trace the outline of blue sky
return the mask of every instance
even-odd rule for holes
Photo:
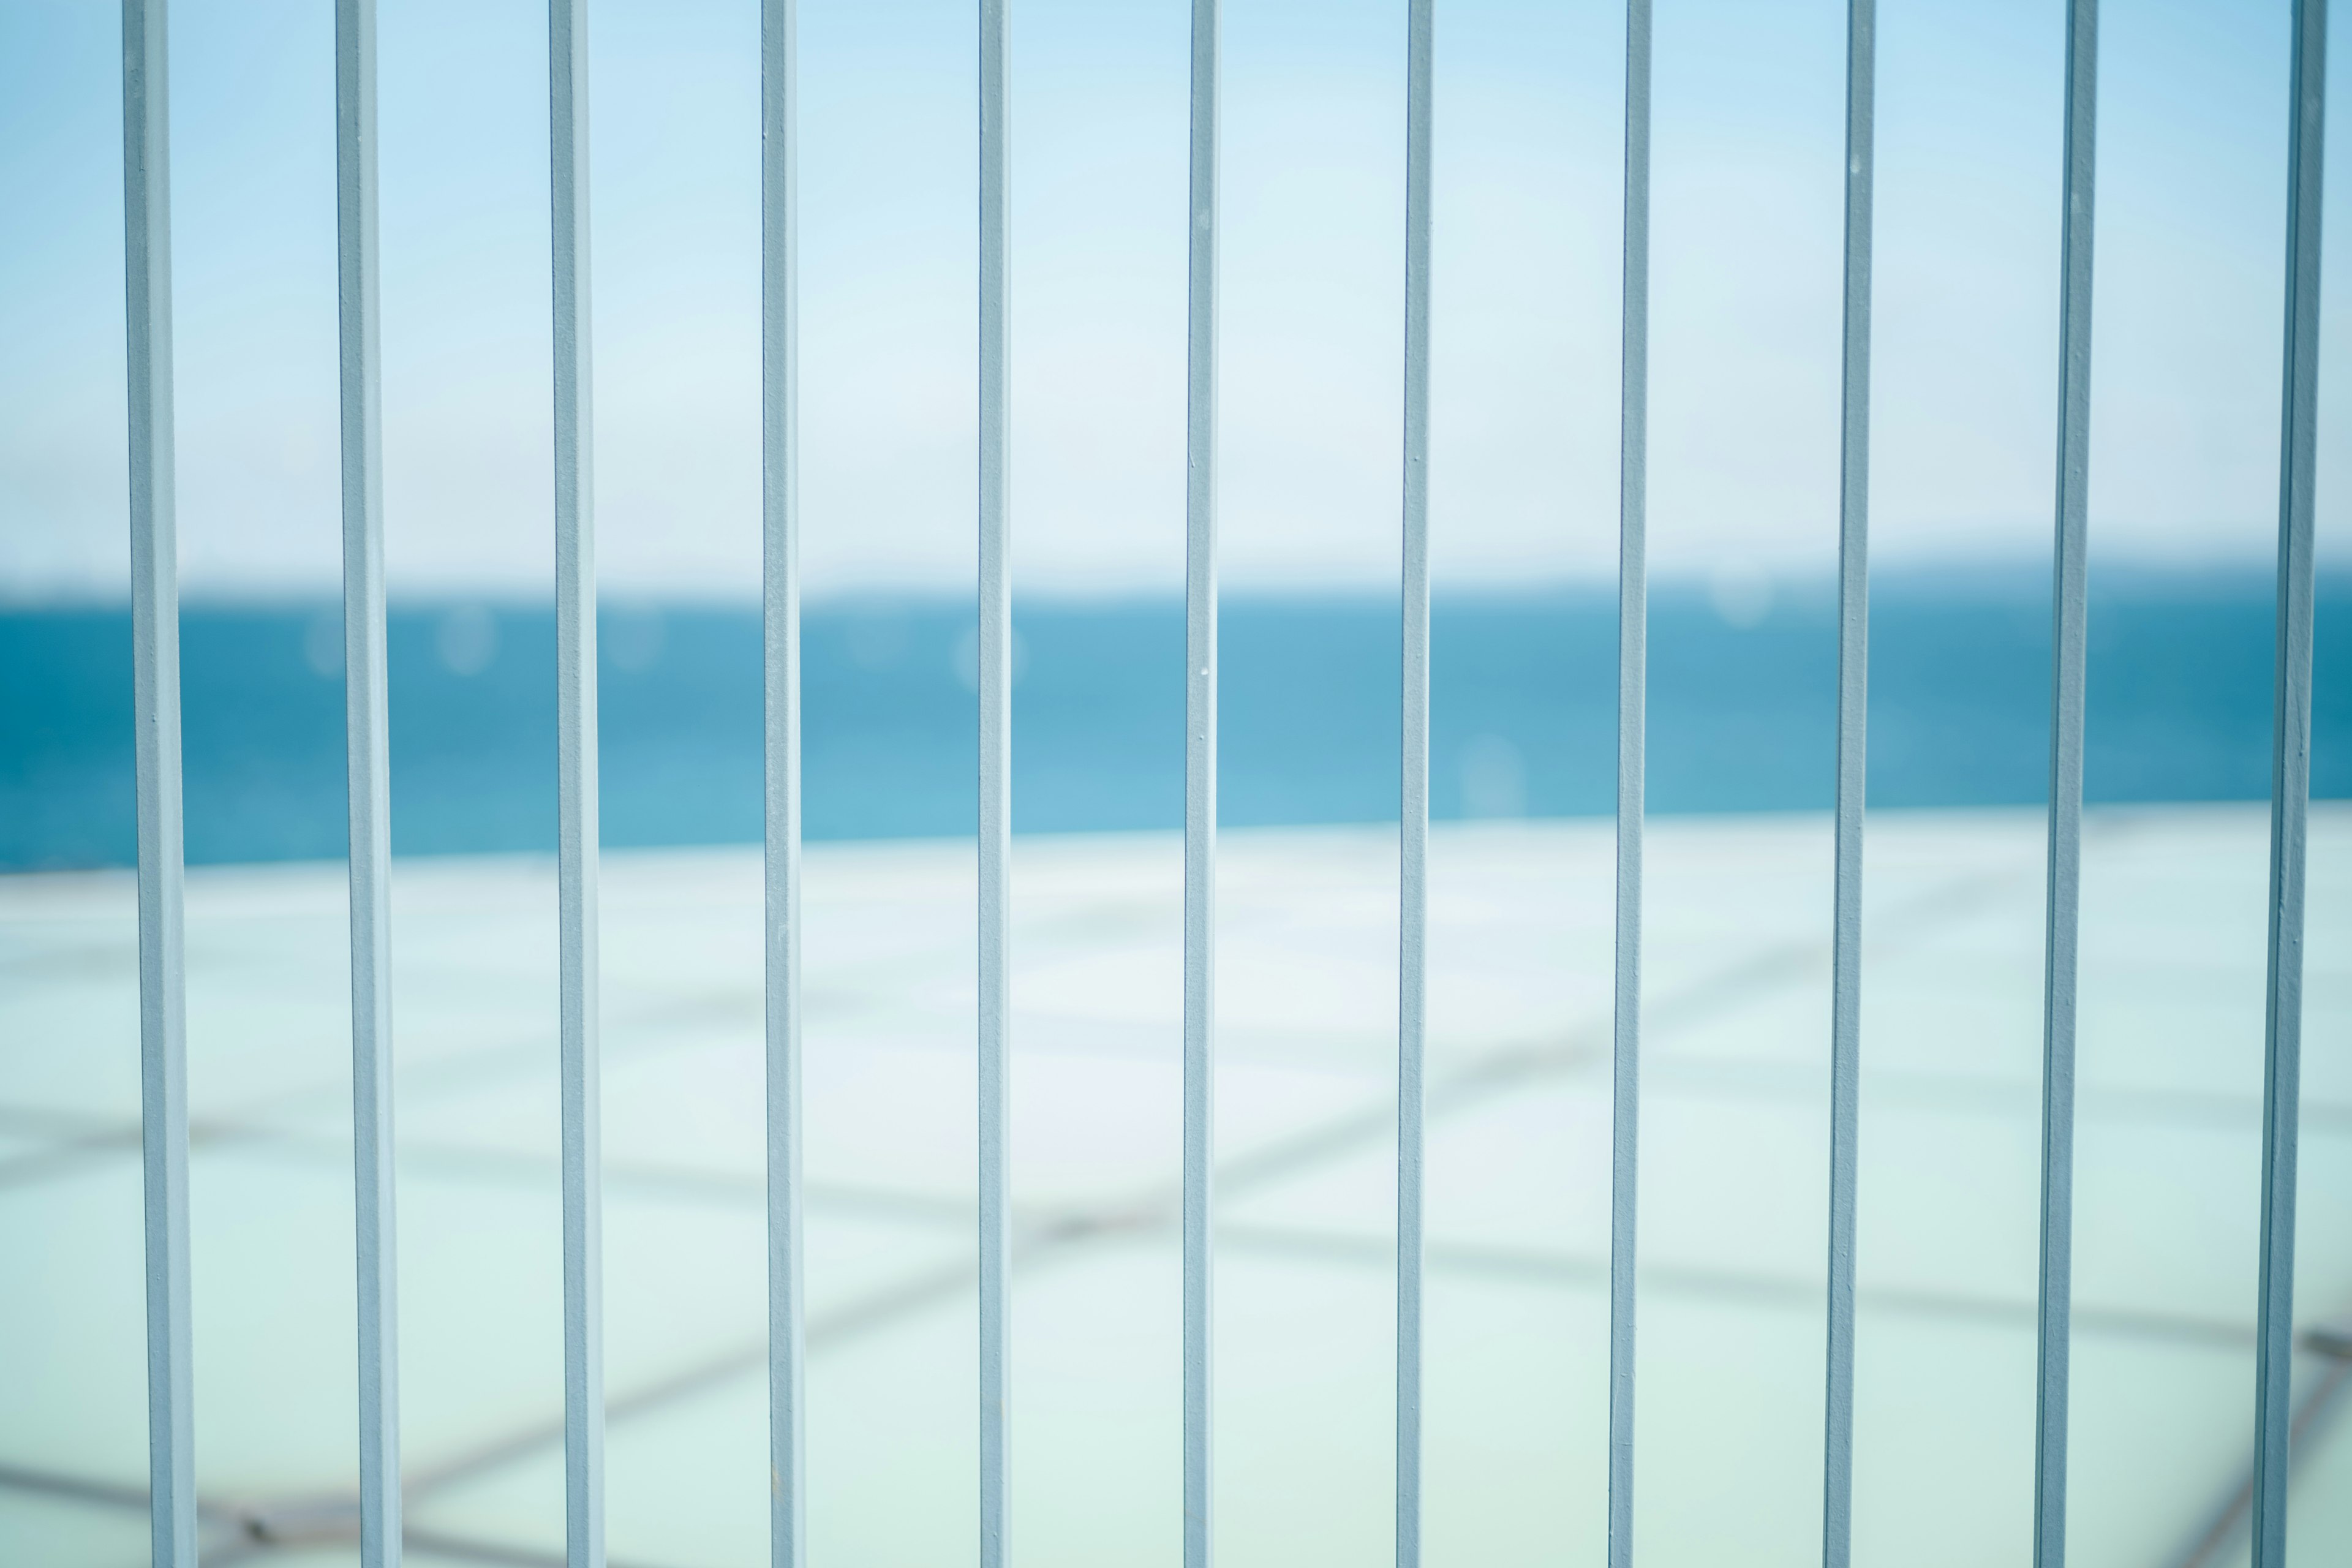
[[[1834,552],[1843,12],[1837,0],[1658,0],[1652,483],[1655,558],[1662,571],[1821,571]],[[1606,574],[1614,551],[1622,7],[1580,0],[1439,0],[1434,525],[1442,581],[1516,584]],[[1364,586],[1394,578],[1401,304],[1402,0],[1227,0],[1223,518],[1228,579],[1238,586]],[[2104,31],[2092,511],[2105,559],[2263,560],[2274,531],[2287,0],[2107,0]],[[2062,0],[1881,0],[1875,530],[1884,563],[2032,560],[2046,552],[2054,424]],[[1014,498],[1018,581],[1042,592],[1172,591],[1181,575],[1184,0],[1014,0]],[[803,0],[805,557],[814,589],[958,588],[971,574],[973,27],[970,0]],[[388,552],[402,591],[538,592],[550,571],[544,11],[511,0],[397,0],[381,6]],[[591,0],[600,557],[614,593],[750,595],[758,583],[755,0]],[[173,110],[183,563],[192,593],[317,593],[336,579],[331,7],[321,0],[173,0]],[[125,574],[117,9],[95,0],[4,0],[0,38],[0,595],[117,594]],[[2335,195],[2323,376],[2323,549],[2352,536],[2345,197]],[[2331,166],[2350,168],[2340,103]]]

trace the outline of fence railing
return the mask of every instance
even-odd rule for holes
[[[151,1500],[154,1562],[195,1568],[165,0],[125,0],[123,15],[130,481],[136,700],[140,942]],[[392,1022],[389,1005],[389,785],[378,352],[374,0],[336,0],[337,138],[362,1552],[371,1568],[400,1557]],[[560,1043],[567,1556],[575,1568],[604,1560],[597,999],[597,798],[585,0],[550,0],[552,280],[559,700]],[[2251,1520],[2253,1568],[2284,1568],[2314,578],[2312,577],[2326,0],[2294,0],[2257,1366]],[[769,1344],[773,1563],[801,1568],[805,1541],[799,970],[800,752],[794,0],[761,0]],[[2097,0],[2067,0],[2033,1562],[2057,1568],[2064,1554],[2094,230]],[[1183,1446],[1180,1478],[1186,1568],[1207,1568],[1213,1538],[1211,1405],[1215,931],[1219,0],[1191,0],[1183,1105]],[[979,0],[979,1562],[1007,1559],[1010,579],[1006,0]],[[1874,0],[1848,0],[1838,707],[1822,1556],[1827,1568],[1850,1561],[1861,1015]],[[1401,990],[1398,997],[1395,1558],[1403,1568],[1421,1558],[1423,1058],[1429,740],[1429,377],[1434,0],[1407,0]],[[1636,1173],[1641,1037],[1651,0],[1627,0],[1616,900],[1609,1333],[1609,1563],[1633,1563]]]

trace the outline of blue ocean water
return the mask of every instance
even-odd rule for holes
[[[2092,603],[2087,795],[2101,802],[2253,799],[2268,793],[2273,590],[2266,576],[2106,574]],[[2024,573],[1886,577],[1874,587],[1869,789],[1875,806],[2035,804],[2046,789],[2049,635],[2046,577]],[[434,602],[395,606],[389,620],[394,849],[410,855],[550,848],[554,842],[554,627],[546,607]],[[1612,594],[1443,595],[1433,610],[1432,808],[1437,816],[1599,815],[1612,809],[1616,622]],[[189,605],[182,621],[186,844],[195,863],[340,857],[344,844],[342,691],[334,605]],[[1653,596],[1649,806],[1659,813],[1814,809],[1832,802],[1836,627],[1827,585],[1783,586],[1769,603],[1722,605],[1701,589],[1665,584]],[[1222,610],[1221,819],[1233,826],[1393,820],[1398,796],[1399,631],[1393,599],[1231,596]],[[911,599],[819,603],[805,621],[805,829],[819,839],[970,834],[977,808],[970,605]],[[756,609],[673,605],[608,607],[601,618],[603,836],[613,847],[752,842],[761,828],[761,629]],[[1143,600],[1017,607],[1013,800],[1020,832],[1171,827],[1181,823],[1182,655],[1181,605]],[[135,858],[129,619],[123,608],[0,609],[0,869],[130,864]],[[2352,580],[2329,578],[2320,592],[2315,791],[2352,796]]]

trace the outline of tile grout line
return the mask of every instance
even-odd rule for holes
[[[1226,1163],[1219,1185],[1227,1191],[1271,1182],[1336,1151],[1386,1133],[1392,1124],[1388,1113],[1339,1118],[1284,1148],[1270,1148]],[[1475,1102],[1545,1071],[1560,1060],[1599,1059],[1600,1047],[1509,1050],[1438,1079],[1431,1086],[1431,1110],[1440,1111]],[[810,1345],[867,1331],[970,1284],[973,1268],[959,1264],[890,1289],[809,1326]],[[1696,985],[1677,999],[1652,1009],[1652,1016],[1685,1016],[1728,1005],[1782,980],[1789,971],[1819,954],[1822,943],[1811,942],[1782,947],[1731,967],[1712,984]],[[611,1402],[610,1414],[617,1418],[653,1408],[766,1363],[764,1342],[714,1358]],[[1011,1249],[1017,1261],[1031,1262],[1070,1243],[1145,1225],[1177,1202],[1163,1192],[1155,1205],[1138,1205],[1118,1222],[1090,1215],[1057,1223],[1016,1240]],[[413,1498],[545,1447],[562,1434],[561,1426],[537,1426],[485,1447],[474,1458],[415,1475],[406,1491]],[[2010,875],[1962,879],[1889,915],[1889,922],[1916,940],[1941,921],[1957,918]]]

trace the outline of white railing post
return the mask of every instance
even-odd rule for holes
[[[375,0],[338,0],[336,10],[336,119],[341,482],[343,542],[346,719],[362,1559],[365,1568],[390,1568],[401,1559],[393,1032],[389,948],[389,804],[385,604],[381,466]]]
[[[2312,731],[2314,603],[2314,536],[2326,48],[2326,0],[2295,0],[2290,85],[2291,109],[2272,814],[2255,1437],[2252,1507],[2251,1568],[2287,1568],[2287,1487],[2291,1473],[2294,1292],[2294,1275],[2306,842]]]
[[[571,1568],[602,1568],[604,1556],[604,1415],[603,1341],[598,970],[598,874],[599,854],[596,596],[593,539],[593,439],[590,288],[588,66],[584,0],[550,0],[551,253],[558,731],[559,979],[567,1553]]]
[[[2053,580],[2053,727],[2050,775],[2034,1522],[2034,1568],[2062,1568],[2065,1551],[2077,991],[2087,605],[2087,505],[2095,158],[2097,0],[2069,0],[2066,65],[2061,313],[2060,417]]]
[[[193,1442],[184,947],[184,860],[174,461],[167,24],[165,0],[124,0],[122,13],[127,386],[139,894],[139,952],[152,1552],[157,1568],[196,1568],[197,1538]]]
[[[1213,1351],[1215,880],[1218,664],[1216,546],[1217,468],[1219,0],[1192,0],[1189,118],[1186,553],[1186,685],[1182,1155],[1183,1558],[1185,1568],[1208,1568],[1213,1553]]]
[[[801,1568],[806,1536],[801,1088],[800,883],[802,813],[797,406],[797,68],[795,0],[763,0],[761,34],[762,406],[765,1002],[772,1568]]]
[[[1009,447],[1006,59],[1007,0],[979,0],[979,143],[978,740],[978,1016],[980,1568],[1003,1568],[1006,1558],[1010,1225],[1008,1153],[1010,721]]]
[[[1607,1544],[1608,1568],[1630,1568],[1633,1559],[1634,1385],[1642,921],[1646,709],[1646,471],[1652,30],[1650,0],[1627,0],[1621,386],[1621,486],[1611,1196]]]
[[[1873,226],[1875,0],[1849,0],[1842,394],[1837,764],[1832,968],[1830,1184],[1826,1315],[1823,1568],[1847,1568],[1852,1538],[1854,1326],[1859,1124],[1860,1011],[1867,714],[1869,408]]]

